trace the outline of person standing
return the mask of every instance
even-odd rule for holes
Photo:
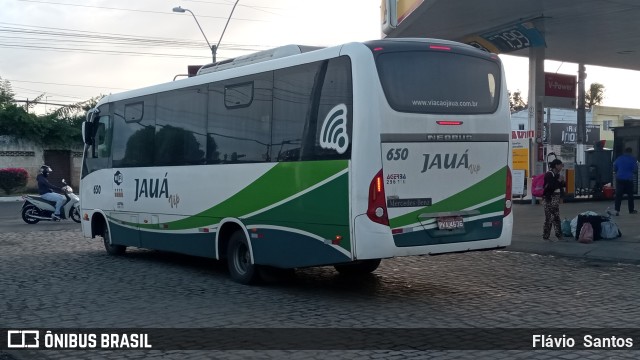
[[[615,192],[615,206],[616,216],[619,215],[622,199],[625,194],[628,196],[628,209],[630,214],[636,214],[637,212],[634,207],[633,180],[633,176],[637,169],[637,160],[633,157],[631,147],[626,147],[622,155],[619,156],[614,162],[613,167],[616,179]]]
[[[560,173],[564,165],[561,160],[555,159],[549,163],[549,171],[545,174],[544,181],[544,188],[543,199],[545,219],[543,229],[543,240],[549,240],[552,227],[554,227],[555,233],[557,240],[563,240],[559,210],[559,206],[562,194],[562,190],[565,186],[565,182],[564,178]]]

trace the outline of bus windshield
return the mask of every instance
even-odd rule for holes
[[[450,51],[418,51],[389,52],[380,54],[375,61],[387,101],[394,110],[402,112],[432,114],[483,114],[494,113],[497,109],[500,96],[500,64],[495,60],[457,53]]]

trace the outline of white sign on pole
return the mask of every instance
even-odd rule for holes
[[[512,170],[512,195],[524,195],[524,191],[525,171],[523,170]]]

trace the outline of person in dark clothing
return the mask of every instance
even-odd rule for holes
[[[544,188],[543,199],[545,218],[543,229],[543,240],[549,240],[552,226],[555,228],[555,235],[558,240],[563,240],[559,210],[559,206],[562,193],[562,189],[566,186],[564,178],[560,174],[563,167],[562,161],[558,159],[555,159],[549,163],[549,171],[545,174],[544,181]]]
[[[51,218],[56,220],[60,218],[60,211],[63,204],[65,200],[65,196],[55,192],[52,190],[62,191],[61,188],[50,183],[47,178],[49,173],[53,171],[48,165],[43,165],[40,169],[40,173],[37,177],[38,188],[40,196],[44,199],[50,201],[56,202],[55,208],[55,212]]]
[[[637,210],[634,209],[633,180],[633,176],[637,169],[637,160],[633,157],[631,147],[626,147],[622,155],[619,156],[614,162],[613,167],[615,174],[616,181],[615,190],[615,206],[616,216],[619,215],[622,199],[625,194],[628,196],[628,209],[630,214],[636,214]]]

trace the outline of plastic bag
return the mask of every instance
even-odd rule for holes
[[[612,221],[606,221],[601,223],[601,237],[605,239],[611,239],[616,238],[621,236],[621,233],[617,225]]]
[[[570,220],[566,218],[561,222],[561,229],[563,236],[568,237],[569,237],[573,236],[572,231],[571,220]]]
[[[594,238],[593,229],[592,225],[587,222],[582,225],[580,231],[579,237],[577,242],[589,244],[587,243],[592,243]]]

